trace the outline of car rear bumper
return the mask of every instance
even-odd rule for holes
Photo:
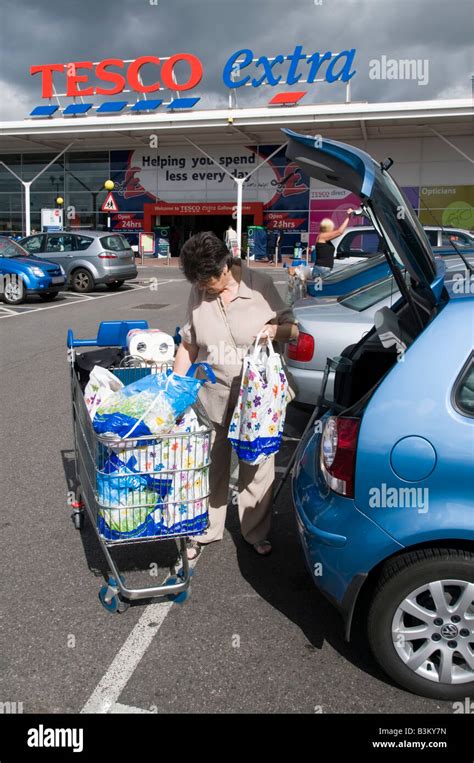
[[[135,264],[128,264],[124,266],[115,266],[109,269],[104,269],[102,273],[95,279],[97,284],[106,283],[112,283],[119,280],[124,280],[124,281],[137,279],[138,274],[138,270]]]
[[[369,573],[379,562],[393,554],[402,547],[356,508],[353,499],[343,497],[329,490],[319,469],[318,459],[320,435],[312,435],[301,444],[299,456],[292,480],[292,495],[296,516],[298,533],[308,569],[316,586],[337,608],[343,617],[348,635],[355,605],[362,586]]]

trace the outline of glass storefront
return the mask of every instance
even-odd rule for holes
[[[42,208],[55,208],[57,196],[63,197],[66,223],[78,227],[101,228],[106,226],[106,216],[100,211],[107,194],[103,187],[104,181],[110,178],[110,155],[108,151],[102,152],[69,152],[53,163],[31,186],[31,229],[40,230]],[[0,234],[21,235],[25,228],[23,188],[18,180],[0,164]],[[31,180],[51,161],[55,158],[56,154],[39,153],[29,154],[0,155],[0,159],[20,177],[25,180]]]

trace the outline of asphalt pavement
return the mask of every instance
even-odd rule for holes
[[[183,320],[189,287],[177,268],[158,271],[141,270],[138,283],[117,293],[98,292],[78,300],[68,295],[54,303],[10,313],[0,311],[2,444],[1,477],[2,512],[0,517],[3,583],[0,629],[0,702],[23,702],[23,712],[225,712],[452,713],[452,704],[413,696],[392,685],[371,660],[363,634],[351,645],[345,644],[340,617],[315,588],[307,572],[296,534],[289,485],[285,486],[275,506],[272,536],[274,551],[269,558],[259,558],[240,538],[236,513],[229,508],[225,539],[206,548],[197,560],[191,595],[187,603],[135,603],[123,615],[108,615],[96,597],[107,569],[88,521],[82,533],[74,529],[67,500],[72,486],[73,448],[69,378],[65,340],[70,326],[78,336],[94,336],[101,319],[145,318],[153,326],[172,333]],[[127,581],[149,580],[155,561],[164,570],[175,546],[169,543],[136,545],[118,552]],[[306,423],[308,413],[292,406],[288,415],[288,435],[277,461],[281,471]],[[279,289],[284,289],[282,271],[273,271]]]

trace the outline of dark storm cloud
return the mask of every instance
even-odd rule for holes
[[[134,58],[143,54],[168,55],[177,52],[190,52],[199,56],[205,64],[205,77],[199,88],[204,105],[226,105],[228,95],[221,80],[223,66],[230,55],[239,48],[251,48],[255,55],[289,54],[297,43],[308,53],[356,48],[356,74],[352,81],[352,99],[372,102],[468,96],[471,91],[470,77],[474,70],[472,39],[474,16],[471,0],[432,3],[428,0],[323,0],[321,6],[310,0],[158,0],[156,6],[149,0],[52,0],[3,0],[0,34],[1,52],[2,119],[23,118],[28,108],[40,102],[40,81],[29,74],[30,64],[99,60],[105,57]],[[369,61],[383,56],[399,59],[415,58],[429,60],[429,83],[423,87],[412,81],[368,79]],[[343,99],[343,85],[311,85],[311,97],[317,102]],[[239,105],[263,104],[272,91],[265,87],[265,96],[251,88],[238,90]]]

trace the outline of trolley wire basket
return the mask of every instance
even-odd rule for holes
[[[82,526],[84,510],[88,514],[112,573],[107,586],[99,594],[102,604],[110,611],[122,611],[129,604],[125,601],[166,595],[180,601],[184,599],[189,585],[190,573],[186,552],[186,536],[202,534],[208,526],[209,476],[212,426],[201,403],[197,402],[178,419],[172,432],[124,438],[96,433],[85,401],[71,332],[68,342],[70,348],[71,384],[76,478],[79,493],[74,512],[74,523],[79,530]],[[182,566],[177,575],[166,580],[160,585],[137,589],[127,588],[111,554],[112,547],[170,539],[175,539],[178,545]],[[144,364],[142,358],[123,357],[119,365],[109,368],[125,386],[151,373],[162,373],[168,370],[167,364]]]

